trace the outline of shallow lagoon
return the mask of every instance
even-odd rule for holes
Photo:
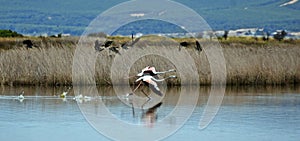
[[[65,99],[58,96],[68,88],[62,87],[57,88],[49,87],[1,87],[0,100],[0,140],[7,140],[15,141],[24,140],[41,140],[45,141],[62,140],[88,140],[93,141],[106,140],[110,140],[89,124],[82,112],[82,105],[93,107],[93,114],[101,115],[101,110],[94,110],[101,107],[97,102],[102,101],[113,116],[126,123],[135,124],[144,128],[154,128],[157,122],[162,120],[172,112],[178,101],[180,88],[176,87],[166,89],[166,95],[162,101],[161,105],[151,113],[148,108],[143,109],[125,104],[115,95],[112,87],[97,87],[99,94],[91,96],[91,99],[82,99],[78,101],[73,100],[74,94],[72,90]],[[257,87],[248,86],[244,87],[227,87],[223,101],[218,113],[208,127],[202,130],[198,128],[199,121],[209,96],[209,87],[200,87],[198,101],[193,113],[184,126],[175,133],[164,140],[220,140],[224,141],[239,140],[243,141],[254,140],[270,140],[274,141],[291,140],[298,140],[300,136],[300,104],[300,90],[298,86],[275,87]],[[25,99],[21,101],[15,97],[23,90],[25,91]],[[147,121],[147,112],[151,116],[155,116],[154,121]],[[171,125],[177,120],[171,120],[167,123]],[[191,108],[188,105],[181,108]],[[134,134],[128,136],[134,136]]]

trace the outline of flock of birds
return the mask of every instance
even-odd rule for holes
[[[132,40],[124,43],[120,45],[116,45],[112,44],[115,42],[112,40],[108,40],[104,42],[100,42],[99,40],[96,40],[94,44],[94,49],[98,52],[100,52],[107,49],[111,52],[113,52],[117,54],[120,54],[120,49],[128,49],[134,46],[141,38],[142,37],[136,38],[134,39],[132,35]],[[184,47],[193,46],[193,44],[189,42],[184,41],[179,43],[179,51],[181,51],[181,48]],[[199,52],[201,52],[203,50],[201,45],[196,39],[195,43],[195,47],[194,48]]]
[[[106,42],[101,42],[98,40],[95,41],[94,45],[94,49],[99,52],[100,52],[107,49],[110,51],[111,51],[117,54],[120,54],[120,48],[124,49],[128,49],[134,46],[140,39],[141,38],[136,38],[135,40],[132,36],[132,40],[128,42],[126,42],[120,45],[113,45],[114,41],[110,40],[104,41]]]
[[[77,102],[81,103],[84,102],[82,101],[87,102],[92,100],[92,97],[88,96],[83,96],[81,93],[80,95],[74,96],[72,99]],[[69,90],[72,88],[70,86],[67,91],[63,91],[58,97],[55,95],[54,94],[54,98],[59,98],[63,100],[63,101],[67,101],[67,95],[69,94]],[[26,99],[24,95],[24,90],[18,95],[20,96],[17,96],[13,99],[18,100],[21,102],[22,102]]]

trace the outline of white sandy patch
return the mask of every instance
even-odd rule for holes
[[[293,4],[299,1],[297,0],[292,0],[290,1],[280,5],[280,7],[281,7]]]

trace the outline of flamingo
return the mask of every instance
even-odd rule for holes
[[[156,94],[160,96],[164,96],[163,95],[158,86],[156,82],[161,82],[166,80],[167,79],[172,78],[176,78],[176,76],[175,75],[169,76],[165,78],[161,79],[157,79],[150,75],[147,75],[143,76],[137,79],[135,82],[139,82],[138,86],[135,88],[133,92],[134,92],[139,88],[142,83],[147,86]],[[142,91],[145,95],[146,96],[149,98],[147,99],[151,99],[147,94]],[[126,96],[128,96],[134,94],[132,93],[131,93]]]
[[[157,80],[158,78],[158,76],[156,75],[163,74],[170,72],[176,72],[176,71],[175,69],[171,69],[166,71],[158,72],[156,71],[155,67],[152,67],[148,66],[144,68],[144,70],[143,68],[141,72],[134,76],[132,76],[126,77],[126,79],[134,77],[139,77],[143,76],[148,75],[155,77]]]
[[[162,74],[164,74],[170,72],[176,72],[176,70],[175,69],[171,69],[166,71],[158,72],[156,71],[155,67],[146,66],[140,73],[139,73],[135,76],[140,77],[134,83],[139,82],[138,86],[133,90],[133,93],[128,93],[127,96],[133,95],[133,94],[141,85],[143,83],[147,86],[155,93],[160,96],[164,95],[161,93],[159,88],[156,82],[161,82],[169,78],[176,78],[176,76],[170,76],[166,78],[160,79],[159,79],[157,75]],[[148,97],[149,101],[151,99],[142,89],[142,92]]]
[[[137,76],[140,77],[146,75],[155,76],[159,74],[164,74],[170,72],[176,72],[176,70],[175,69],[171,69],[166,71],[158,72],[156,71],[155,67],[152,67],[149,66],[145,67],[143,70],[142,68],[142,72],[138,73]],[[157,80],[157,77],[156,78]]]

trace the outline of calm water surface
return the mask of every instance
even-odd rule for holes
[[[101,134],[91,126],[82,113],[79,105],[84,105],[93,107],[93,114],[99,115],[103,114],[96,108],[102,108],[97,103],[101,100],[112,114],[121,121],[132,124],[137,124],[145,128],[154,128],[156,121],[160,121],[170,114],[175,106],[179,97],[180,88],[169,88],[166,92],[166,96],[160,105],[153,109],[146,108],[142,109],[133,107],[125,104],[115,95],[113,89],[109,87],[104,87],[98,88],[98,94],[89,95],[90,97],[74,100],[74,94],[72,88],[66,98],[60,98],[59,95],[68,88],[63,87],[56,88],[34,87],[1,87],[0,92],[0,140],[21,141],[27,140],[34,141],[73,140],[71,141],[83,140],[96,141],[109,139]],[[210,88],[201,86],[199,96],[198,103],[192,115],[186,123],[174,134],[164,140],[201,140],[205,141],[210,140],[230,141],[234,140],[247,141],[257,140],[266,141],[298,141],[300,137],[300,88],[296,86],[288,87],[227,87],[224,99],[217,115],[208,127],[202,130],[198,128],[199,121],[209,96],[209,92]],[[23,101],[16,98],[23,89],[25,93]],[[154,116],[151,121],[147,121],[148,116]],[[176,122],[171,120],[169,124]],[[145,103],[145,107],[150,103]],[[187,106],[185,108],[192,108]],[[129,136],[135,136],[134,134]]]

